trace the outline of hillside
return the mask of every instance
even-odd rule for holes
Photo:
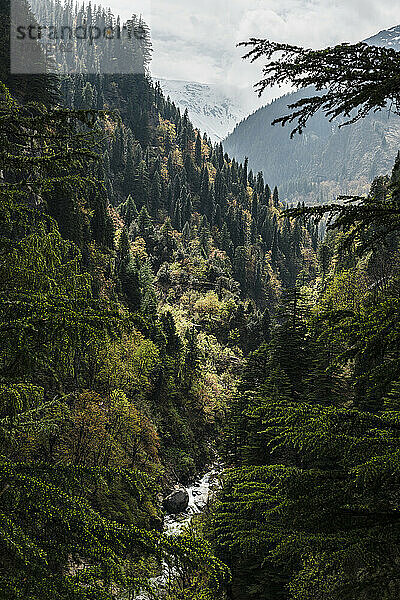
[[[227,410],[247,356],[270,337],[271,320],[283,288],[313,279],[317,263],[318,228],[297,218],[282,218],[278,189],[272,191],[262,177],[223,153],[222,144],[215,144],[199,133],[147,74],[151,43],[147,28],[142,38],[127,40],[123,50],[142,59],[134,74],[90,74],[8,76],[5,56],[1,62],[5,81],[0,83],[0,152],[3,160],[0,190],[1,256],[0,313],[0,498],[2,521],[0,532],[0,597],[10,600],[108,600],[138,595],[167,564],[172,564],[167,599],[223,598],[228,572],[198,532],[171,538],[163,534],[163,498],[177,486],[187,486],[213,461]],[[63,17],[73,24],[119,22],[108,9],[68,3],[63,8]],[[95,42],[77,46],[68,61],[74,70],[94,69],[105,47]],[[43,18],[52,21],[61,4],[50,1],[39,5]],[[66,60],[60,51],[53,59],[65,68]],[[3,22],[7,27],[7,11],[3,11]]]
[[[380,47],[384,47],[391,48],[397,51],[400,51],[400,24],[389,29],[381,31],[375,35],[365,40],[366,43]]]
[[[149,28],[134,14],[126,27],[141,29],[140,37],[128,36],[122,46],[75,39],[68,58],[56,51],[50,63],[63,71],[15,76],[9,73],[6,43],[0,51],[0,600],[396,600],[400,597],[400,341],[400,151],[390,175],[373,180],[368,196],[327,205],[284,207],[278,187],[231,156],[198,129],[150,76],[151,40]],[[320,51],[271,45],[286,83],[308,74],[307,84],[320,85],[322,74],[341,115],[360,107],[360,85],[372,108],[389,102],[400,108],[400,54],[384,48],[345,45]],[[364,123],[376,143],[370,149],[361,132],[337,143],[339,133],[326,122],[316,121],[292,156],[330,181],[341,162],[352,161],[366,180],[383,144],[393,145],[396,132],[381,131],[380,121],[372,117]],[[34,0],[47,23],[60,14],[73,26],[115,27],[122,23],[107,7]],[[115,59],[122,60],[130,73],[103,72]],[[9,11],[0,3],[1,31],[9,27]],[[281,181],[299,197],[294,178]],[[25,0],[19,0],[29,22],[34,18]],[[269,156],[278,169],[283,150],[276,158],[271,148]],[[44,56],[34,42],[40,62]]]
[[[310,92],[304,90],[285,96],[258,110],[240,123],[224,142],[224,149],[241,162],[247,156],[253,169],[262,171],[268,181],[280,187],[282,197],[290,202],[305,201],[311,203],[331,200],[340,193],[360,194],[368,191],[369,182],[377,176],[387,174],[390,170],[397,153],[400,137],[400,118],[387,110],[370,114],[360,122],[339,129],[340,121],[329,122],[322,113],[315,115],[309,122],[303,134],[290,139],[290,127],[271,126],[274,119],[288,113],[288,105]],[[380,33],[366,41],[372,44],[397,48],[400,26]]]

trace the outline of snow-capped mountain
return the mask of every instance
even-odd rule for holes
[[[248,114],[239,98],[230,97],[216,85],[185,81],[160,79],[156,79],[160,84],[166,97],[170,96],[171,100],[184,112],[187,107],[191,121],[195,127],[204,132],[214,141],[221,141],[234,129],[235,125],[243,119]]]
[[[400,24],[387,30],[384,30],[373,36],[365,40],[364,40],[367,44],[382,47],[392,48],[397,51],[400,51]]]

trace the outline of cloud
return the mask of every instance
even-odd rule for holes
[[[250,97],[252,85],[260,75],[262,64],[252,65],[241,60],[243,49],[236,48],[236,44],[251,37],[267,37],[274,40],[316,48],[347,41],[355,42],[400,23],[400,6],[391,0],[286,0],[187,0],[152,0],[150,5],[148,0],[110,0],[114,9],[122,11],[125,16],[133,12],[151,13],[151,23],[154,51],[152,70],[156,76],[172,79],[194,80],[241,88],[248,88]],[[254,95],[253,102],[257,103]]]

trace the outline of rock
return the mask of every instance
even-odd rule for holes
[[[166,511],[171,514],[177,514],[185,511],[188,506],[189,502],[189,495],[187,491],[183,488],[173,492],[169,495],[163,500],[163,506]]]

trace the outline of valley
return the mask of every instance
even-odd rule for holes
[[[134,14],[125,27],[141,27],[142,36],[128,38],[121,47],[95,39],[87,46],[74,39],[69,57],[55,50],[50,72],[12,74],[3,35],[0,57],[0,599],[9,600],[398,600],[400,585],[397,566],[400,549],[399,510],[400,334],[400,151],[397,27],[383,31],[366,43],[315,50],[252,38],[245,48],[265,61],[261,91],[282,82],[301,88],[241,120],[247,112],[217,86],[174,80],[154,80],[151,75],[152,33],[141,17]],[[34,22],[66,22],[78,27],[121,27],[121,19],[107,7],[74,2],[16,0]],[[269,125],[287,115],[289,101],[297,103],[286,127]],[[2,33],[10,27],[9,9],[0,5]],[[299,123],[303,131],[291,139],[290,132]],[[356,122],[338,129],[349,115]]]

